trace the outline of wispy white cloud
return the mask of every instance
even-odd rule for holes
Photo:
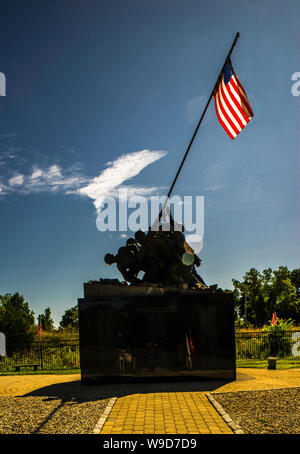
[[[13,160],[17,158],[17,153],[19,150],[19,148],[14,147],[10,147],[4,151],[1,152],[0,157],[0,166],[3,165],[7,165],[11,163],[12,161]]]
[[[67,168],[64,172],[61,167],[55,164],[44,169],[38,166],[34,166],[30,174],[20,174],[14,175],[8,179],[6,183],[2,181],[0,194],[3,195],[14,192],[25,194],[44,192],[60,192],[67,193],[67,191],[77,192],[80,187],[88,182],[89,178],[68,169]]]
[[[8,181],[9,185],[12,186],[19,186],[23,184],[24,180],[24,176],[21,174],[15,176],[10,178]]]
[[[32,176],[31,174],[30,178],[33,182],[34,181],[38,179],[43,176],[43,171],[41,169],[37,168],[32,172]]]
[[[51,192],[76,193],[80,187],[88,182],[89,178],[81,174],[69,169],[64,170],[58,165],[56,164],[43,169],[37,166],[33,168],[31,175],[27,178],[23,188],[23,191],[27,193],[34,192]]]
[[[93,178],[85,176],[79,171],[79,167],[74,165],[66,169],[57,164],[52,165],[44,168],[39,165],[34,165],[28,173],[20,173],[12,172],[11,176],[0,182],[0,197],[12,193],[28,194],[45,192],[77,195],[92,199],[95,208],[99,212],[106,197],[110,196],[115,198],[119,196],[119,189],[126,189],[128,197],[134,196],[142,196],[146,197],[155,193],[162,188],[130,185],[123,185],[124,182],[131,179],[139,174],[144,168],[165,156],[167,151],[160,151],[143,150],[120,156],[114,161],[107,163],[105,169],[97,176]]]
[[[93,201],[95,207],[98,212],[100,211],[106,196],[111,196],[115,197],[117,190],[125,186],[121,186],[121,184],[139,174],[144,168],[165,156],[167,151],[159,151],[143,150],[124,155],[112,162],[107,163],[109,167],[102,171],[99,176],[95,177],[87,186],[80,188],[78,192],[82,195],[90,197]],[[141,195],[146,196],[158,190],[158,188],[137,187],[127,186],[128,196],[137,195]]]
[[[218,185],[208,186],[203,189],[206,191],[214,191],[219,190],[225,187],[223,186],[225,185],[220,185],[222,184]]]

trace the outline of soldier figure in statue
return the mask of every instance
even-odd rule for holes
[[[136,232],[133,238],[128,239],[125,247],[121,247],[116,255],[106,253],[105,262],[110,265],[116,263],[118,268],[124,279],[132,285],[138,285],[142,283],[149,283],[167,285],[184,285],[189,288],[207,288],[206,284],[196,270],[196,267],[200,266],[201,261],[186,241],[183,232],[184,228],[179,224],[175,224],[171,217],[171,224],[164,223],[156,230],[149,229],[147,234],[141,230]],[[143,278],[139,280],[138,275],[140,272],[144,272]]]

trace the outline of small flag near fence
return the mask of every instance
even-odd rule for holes
[[[272,315],[272,325],[275,326],[277,325],[277,315],[275,311]]]
[[[195,357],[195,352],[196,354],[195,348],[191,334],[191,330],[189,330],[189,344],[190,350],[192,357]]]
[[[253,117],[253,113],[245,91],[232,67],[231,60],[227,59],[224,69],[215,87],[214,94],[216,113],[219,121],[222,126],[231,139],[235,138]]]
[[[40,336],[42,336],[43,332],[42,328],[42,324],[40,321],[37,334]]]

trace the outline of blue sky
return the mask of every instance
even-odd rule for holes
[[[201,195],[205,197],[205,228],[200,273],[208,284],[218,283],[221,288],[231,288],[231,278],[240,279],[250,267],[263,268],[285,265],[292,269],[299,266],[299,120],[300,98],[291,96],[292,74],[300,70],[299,45],[299,1],[218,1],[212,2],[165,0],[147,2],[143,0],[83,1],[11,1],[3,4],[0,21],[0,71],[6,75],[6,97],[0,97],[0,293],[20,291],[37,315],[49,306],[57,325],[66,309],[75,305],[78,297],[82,297],[82,283],[91,279],[119,277],[115,269],[104,264],[103,258],[106,252],[115,252],[124,242],[119,233],[100,233],[96,227],[96,210],[91,197],[82,189],[103,182],[103,173],[124,155],[127,162],[138,163],[140,172],[127,179],[126,168],[121,176],[124,185],[137,192],[164,194],[170,185],[236,32],[242,34],[232,56],[232,63],[246,91],[254,112],[254,118],[233,142],[219,125],[212,102],[173,193],[179,195]]]

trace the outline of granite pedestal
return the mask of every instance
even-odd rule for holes
[[[231,294],[220,291],[180,290],[176,288],[164,287],[126,286],[101,284],[96,282],[84,284],[84,298],[78,299],[80,331],[80,353],[82,384],[94,383],[173,380],[209,378],[231,380],[236,378],[233,299]]]

